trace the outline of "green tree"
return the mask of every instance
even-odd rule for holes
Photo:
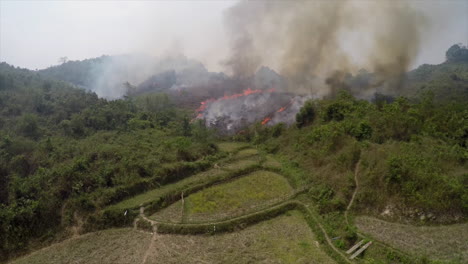
[[[29,114],[25,114],[20,118],[19,123],[19,132],[25,136],[28,137],[35,139],[39,137],[40,135],[40,131],[38,123],[38,119],[36,115],[28,113]]]

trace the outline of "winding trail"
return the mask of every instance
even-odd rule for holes
[[[327,233],[317,218],[312,212],[309,208],[308,206],[301,202],[298,203],[300,203],[305,207],[309,214],[314,220],[317,224],[317,225],[324,235],[325,238],[330,247],[337,253],[348,263],[352,264],[355,262],[350,261],[346,255],[342,253],[339,249],[335,247]]]
[[[349,227],[348,212],[349,210],[352,206],[359,188],[359,182],[358,177],[361,160],[360,158],[355,167],[354,173],[355,189],[353,193],[350,201],[346,209],[344,214],[346,222],[346,223]]]

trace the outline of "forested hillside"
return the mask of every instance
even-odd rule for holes
[[[74,222],[73,212],[91,211],[157,185],[172,181],[210,165],[209,160],[197,162],[200,158],[217,153],[216,146],[209,144],[209,132],[202,126],[189,124],[187,113],[174,107],[166,95],[156,94],[124,100],[110,101],[99,99],[96,95],[63,82],[44,78],[28,70],[15,68],[2,62],[0,69],[0,217],[0,254],[4,259],[11,253],[28,247],[31,239],[48,240]]]
[[[384,211],[387,206],[393,209],[396,217],[405,214],[407,210],[416,209],[439,216],[438,220],[449,222],[465,217],[468,212],[468,192],[466,187],[468,183],[467,151],[468,139],[468,111],[466,102],[435,105],[432,94],[426,94],[417,105],[404,98],[398,98],[392,103],[379,102],[375,104],[362,100],[357,100],[343,91],[337,99],[309,101],[297,116],[297,128],[286,129],[280,125],[267,129],[261,128],[251,135],[254,142],[258,142],[267,151],[280,154],[286,159],[292,159],[297,165],[310,171],[309,180],[318,183],[317,188],[311,191],[311,197],[315,197],[321,205],[324,212],[344,210],[355,186],[353,178],[355,168],[360,160],[359,170],[361,185],[355,207],[366,213],[378,214]]]
[[[458,45],[453,45],[446,53],[446,60],[444,63],[437,65],[431,65],[425,64],[412,71],[407,74],[408,83],[403,95],[414,97],[419,97],[428,92],[432,92],[436,101],[439,102],[448,102],[452,101],[465,102],[468,100],[468,49],[465,47],[461,47]]]
[[[288,128],[282,123],[272,126],[259,123],[249,125],[233,136],[222,137],[206,127],[204,121],[190,122],[196,113],[174,104],[171,96],[163,93],[148,93],[116,100],[107,100],[71,84],[86,85],[89,74],[80,70],[80,62],[69,62],[45,72],[35,72],[0,63],[0,256],[3,261],[55,241],[85,232],[112,227],[130,226],[137,215],[141,201],[151,201],[147,206],[164,207],[177,200],[170,194],[164,193],[169,201],[162,199],[162,190],[178,192],[181,187],[201,188],[205,175],[210,180],[240,176],[261,165],[293,178],[294,186],[306,192],[299,200],[318,211],[330,236],[340,238],[332,243],[342,250],[356,242],[357,234],[344,212],[376,216],[387,220],[417,224],[456,223],[465,222],[468,214],[468,95],[468,64],[464,48],[449,48],[446,62],[439,65],[424,65],[408,74],[406,89],[400,94],[407,97],[378,95],[371,101],[357,99],[346,89],[338,92],[335,97],[307,101],[296,116],[295,124]],[[216,144],[219,140],[240,141],[243,147],[251,145],[258,149],[220,151]],[[218,170],[218,161],[225,158],[226,171]],[[188,177],[208,169],[215,170],[201,176]],[[106,57],[84,61],[93,65]],[[212,195],[225,192],[212,188]],[[274,198],[284,194],[268,193]],[[165,190],[166,184],[174,184]]]

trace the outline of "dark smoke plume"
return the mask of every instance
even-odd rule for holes
[[[359,69],[365,68],[374,74],[367,87],[361,87],[361,94],[368,94],[369,90],[393,93],[402,87],[404,74],[414,58],[421,43],[421,35],[427,28],[427,19],[412,7],[409,1],[344,1],[296,0],[298,1],[242,1],[227,11],[225,15],[226,25],[231,38],[231,53],[225,64],[232,74],[236,77],[252,76],[261,65],[273,65],[288,81],[288,90],[297,93],[309,93],[320,96],[328,95],[347,85],[348,73],[356,74]]]

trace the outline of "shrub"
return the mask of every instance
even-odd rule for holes
[[[300,128],[309,124],[312,123],[315,117],[315,111],[314,106],[312,101],[307,101],[304,105],[296,115],[296,125],[299,129]]]

